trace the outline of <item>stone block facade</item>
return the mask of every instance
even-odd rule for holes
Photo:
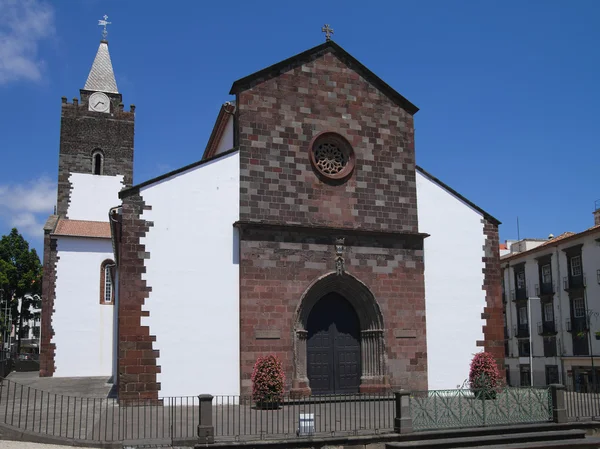
[[[484,263],[483,274],[484,272],[484,283],[482,288],[485,292],[486,305],[482,317],[487,323],[483,326],[484,340],[480,344],[485,350],[493,355],[497,363],[501,376],[505,378],[505,365],[504,360],[505,356],[504,343],[504,323],[502,297],[502,285],[501,280],[502,272],[500,264],[499,241],[499,236],[498,223],[488,218],[482,219],[484,234],[486,238],[483,250],[484,254],[482,260]]]
[[[310,224],[403,232],[418,232],[413,117],[331,52],[324,50],[293,66],[284,68],[279,76],[263,80],[238,93],[236,101],[240,156],[240,220],[280,223]],[[320,180],[309,160],[310,142],[321,132],[337,132],[350,143],[356,155],[356,165],[353,175],[344,183],[327,183]]]
[[[71,189],[69,178],[71,173],[92,173],[92,152],[99,149],[103,155],[103,174],[112,176],[117,175],[124,175],[124,185],[129,186],[133,181],[134,124],[135,114],[134,105],[129,112],[123,110],[121,94],[108,94],[111,100],[111,114],[89,111],[87,102],[90,92],[81,90],[81,103],[75,98],[71,104],[63,96],[61,120],[57,209],[57,214],[69,218],[67,213],[69,205]]]
[[[427,378],[423,260],[423,239],[418,230],[413,115],[366,79],[364,71],[341,51],[325,46],[322,50],[301,56],[275,73],[265,74],[237,89],[236,111],[240,157],[240,222],[286,225],[282,230],[243,231],[240,251],[241,351],[242,393],[250,392],[252,367],[257,357],[266,352],[276,352],[283,361],[290,388],[308,391],[303,355],[302,323],[298,318],[303,296],[315,281],[335,271],[334,242],[336,237],[344,238],[347,246],[346,265],[347,273],[366,287],[381,312],[382,329],[361,328],[362,340],[374,339],[367,353],[383,346],[381,362],[365,371],[367,360],[363,360],[361,391],[385,389],[391,385],[426,390]],[[310,161],[311,144],[322,133],[334,133],[349,143],[354,154],[355,164],[352,174],[343,181],[324,178]],[[358,238],[349,230],[371,231],[371,235]],[[312,227],[310,232],[298,231],[295,227]],[[383,333],[375,337],[365,334],[372,331]],[[278,338],[264,338],[259,335],[274,335]]]
[[[334,240],[340,237],[344,238],[344,263],[346,276],[335,289],[350,297],[353,291],[344,291],[343,284],[353,278],[372,293],[382,317],[382,329],[369,329],[367,325],[361,326],[362,338],[366,338],[369,331],[383,331],[382,339],[383,347],[380,370],[365,377],[364,366],[360,391],[379,391],[395,386],[423,390],[427,388],[427,362],[423,265],[423,236],[400,237],[395,235],[365,234],[333,229],[289,228],[273,228],[249,225],[242,226],[240,250],[241,372],[242,394],[251,392],[250,376],[257,357],[269,353],[275,353],[282,360],[287,380],[286,389],[306,389],[306,374],[298,363],[303,356],[298,349],[297,332],[303,331],[302,314],[303,302],[317,281],[325,276],[337,277],[336,270]],[[361,316],[361,308],[369,305],[356,304],[355,308]],[[377,355],[379,350],[370,347],[370,354]],[[326,286],[319,294],[325,294],[329,290]],[[363,365],[370,365],[367,360],[363,360]]]
[[[153,343],[157,338],[150,334],[149,326],[142,326],[142,316],[149,316],[149,312],[141,310],[151,290],[142,276],[146,271],[144,264],[146,254],[144,245],[139,241],[148,231],[153,224],[140,218],[144,210],[149,210],[151,206],[146,206],[143,199],[135,189],[123,198],[118,246],[119,260],[118,309],[118,390],[120,402],[144,400],[157,400],[160,385],[156,380],[161,367],[157,365],[158,351],[153,349]]]
[[[51,377],[55,371],[55,357],[56,349],[55,344],[51,342],[54,335],[54,331],[52,321],[56,296],[56,268],[59,257],[57,251],[57,240],[52,238],[51,234],[55,227],[58,220],[58,216],[51,216],[44,227],[44,243],[43,266],[42,293],[41,331],[40,354],[40,377]]]

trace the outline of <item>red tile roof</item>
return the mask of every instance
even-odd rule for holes
[[[504,261],[519,257],[525,254],[530,254],[544,249],[549,246],[552,246],[556,244],[561,243],[566,240],[576,239],[585,235],[593,233],[600,230],[600,225],[596,225],[579,233],[575,233],[567,231],[551,239],[534,248],[524,251],[506,255],[501,257],[501,260]]]
[[[499,249],[502,250],[507,250],[508,248],[507,249],[507,244],[505,243],[500,243],[499,245]]]
[[[57,235],[79,237],[106,238],[111,238],[110,222],[87,221],[81,220],[72,220],[60,218],[53,234]]]

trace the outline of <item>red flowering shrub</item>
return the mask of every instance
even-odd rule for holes
[[[251,378],[253,383],[252,398],[259,404],[274,403],[278,403],[283,400],[285,376],[280,360],[274,355],[268,355],[263,357],[259,357],[255,364]]]
[[[477,396],[481,396],[484,398],[494,398],[497,390],[501,385],[501,380],[499,371],[495,360],[491,354],[486,352],[482,352],[475,354],[470,366],[469,379],[471,390],[475,392]]]

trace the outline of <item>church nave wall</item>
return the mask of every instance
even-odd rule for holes
[[[169,178],[168,182],[159,182],[127,193],[123,201],[123,228],[120,289],[119,326],[121,335],[119,357],[120,399],[155,398],[159,396],[180,396],[204,393],[231,395],[239,394],[239,276],[237,231],[233,226],[239,215],[239,159],[237,153],[231,153]]]
[[[113,323],[114,305],[100,303],[100,281],[101,265],[105,260],[114,258],[110,239],[57,237],[56,292],[54,303],[54,311],[51,318],[54,334],[50,342],[55,345],[54,370],[54,377],[107,376],[113,375]]]

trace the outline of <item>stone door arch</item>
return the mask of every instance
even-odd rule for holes
[[[359,318],[360,324],[361,366],[360,392],[380,392],[388,389],[385,373],[385,349],[383,316],[373,294],[365,284],[346,272],[340,274],[333,272],[321,277],[314,281],[303,294],[295,316],[294,329],[294,377],[292,383],[292,396],[305,396],[311,393],[309,381],[307,374],[307,324],[310,312],[317,302],[326,295],[330,293],[337,293],[345,298],[351,304]]]

